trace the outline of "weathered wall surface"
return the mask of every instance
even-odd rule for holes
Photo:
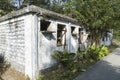
[[[75,28],[74,33],[70,33],[72,32],[68,33],[70,34],[70,43],[69,47],[70,47],[69,51],[74,53],[78,53],[77,52],[79,45],[79,30],[80,26],[76,25],[74,25],[74,26]],[[70,31],[73,31],[72,30],[71,26],[72,28],[73,25],[70,25],[71,30],[70,28]]]
[[[24,72],[25,68],[24,64],[25,66],[25,44],[24,29],[24,19],[14,20],[15,19],[7,21],[6,21],[2,23],[0,23],[0,53],[6,54],[5,55],[5,56],[7,60],[8,61],[13,64],[11,65],[13,66],[17,67],[15,68],[22,72]]]
[[[30,77],[30,79],[35,80],[39,72],[39,70],[45,69],[51,67],[56,62],[51,56],[51,55],[55,50],[59,50],[63,51],[64,49],[64,48],[70,52],[76,52],[76,51],[78,47],[78,37],[71,37],[71,26],[72,26],[70,22],[75,23],[73,24],[78,24],[78,21],[63,15],[55,13],[51,11],[45,10],[35,6],[29,6],[31,7],[27,7],[21,10],[16,11],[10,14],[4,16],[0,18],[0,53],[3,53],[8,61],[11,63],[11,66],[24,73]],[[57,26],[58,24],[62,24],[65,25],[66,29],[67,29],[66,36],[63,37],[67,39],[66,40],[62,42],[66,42],[65,48],[62,44],[62,46],[58,46],[57,43]],[[46,16],[46,15],[51,18],[53,18],[54,19],[49,19],[51,23],[51,30],[55,31],[55,33],[44,33],[40,31],[41,26],[40,25],[40,20],[44,18],[40,15]],[[74,26],[78,28],[80,26],[75,25]]]
[[[0,52],[5,54],[7,61],[9,61],[13,67],[29,76],[30,78],[34,80],[37,76],[40,70],[48,68],[54,65],[56,62],[51,56],[51,55],[55,50],[59,50],[63,51],[64,50],[64,46],[57,46],[57,26],[58,24],[62,24],[65,25],[67,31],[66,33],[66,37],[64,37],[66,41],[66,44],[65,49],[69,52],[76,52],[78,48],[79,43],[78,42],[78,31],[79,27],[80,26],[71,24],[71,23],[54,20],[48,20],[51,22],[50,27],[51,30],[55,32],[51,33],[45,33],[40,31],[41,26],[40,25],[40,18],[35,14],[29,14],[16,18],[14,18],[10,20],[5,21],[0,23]],[[74,26],[76,29],[77,27],[77,35],[73,36],[71,33],[71,26]]]
[[[39,50],[38,56],[39,54],[38,58],[39,62],[38,60],[39,64],[39,68],[40,70],[45,69],[52,66],[52,65],[55,61],[52,59],[51,55],[56,48],[57,39],[55,38],[57,38],[57,34],[55,33],[44,33],[40,31],[40,25],[37,27],[39,27],[38,36],[38,48],[39,46],[38,50]],[[56,22],[55,24],[52,20],[50,26],[52,27],[50,28],[54,31],[57,31]],[[41,23],[39,19],[39,25]]]
[[[35,15],[31,14],[26,14],[28,15],[24,15],[16,18],[13,18],[9,20],[4,21],[0,23],[0,53],[4,54],[6,58],[6,59],[11,65],[13,67],[17,70],[24,73],[24,74],[29,76],[30,78],[30,79],[34,80],[37,76],[39,72],[37,66],[38,68],[38,63],[37,63],[38,61],[37,48],[38,50],[37,45],[38,45],[37,42],[38,39],[36,38],[38,37],[37,34],[37,29],[38,31],[37,26],[38,23],[37,18],[39,18]]]
[[[75,27],[76,29],[77,27],[77,34],[76,36],[72,36],[71,31],[71,26],[73,26],[73,25],[67,22],[63,22],[58,20],[48,20],[51,22],[50,27],[52,31],[54,31],[53,33],[45,32],[40,31],[40,27],[45,27],[43,26],[39,26],[41,25],[37,26],[39,27],[38,36],[38,50],[39,50],[38,54],[38,58],[39,68],[40,70],[48,68],[52,66],[53,66],[54,62],[55,63],[57,62],[52,58],[51,54],[52,56],[52,54],[55,50],[59,50],[61,51],[65,50],[66,49],[68,52],[73,52],[75,53],[77,51],[79,43],[78,42],[78,31],[79,27],[78,25],[74,25]],[[64,46],[57,46],[57,24],[60,24],[65,25],[65,26],[67,30],[66,35],[67,36],[63,38],[66,38],[66,45],[64,49]],[[39,25],[41,23],[39,19]]]

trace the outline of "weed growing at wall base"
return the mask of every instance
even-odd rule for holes
[[[0,80],[1,80],[1,76],[7,69],[10,65],[8,64],[7,63],[5,59],[4,53],[0,53]]]
[[[2,54],[0,54],[0,75],[2,75],[4,71],[6,62],[5,59],[4,55]]]
[[[61,64],[62,64],[62,66],[66,67],[67,65],[68,63],[69,65],[69,61],[70,63],[73,59],[74,60],[76,54],[74,53],[69,53],[65,50],[63,51],[54,51],[53,55],[51,56],[54,58]]]

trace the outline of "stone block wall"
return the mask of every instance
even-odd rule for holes
[[[18,70],[22,72],[26,71],[25,70],[25,44],[24,29],[24,20],[16,20],[18,21],[7,22],[2,24],[1,22],[0,27],[0,53],[4,54],[8,62],[9,61],[11,64],[12,62],[12,66],[13,66]]]

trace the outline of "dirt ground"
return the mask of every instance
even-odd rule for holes
[[[25,75],[20,72],[15,70],[16,69],[10,68],[9,68],[3,73],[5,74],[2,74],[1,78],[3,79],[0,79],[1,80],[25,80]]]

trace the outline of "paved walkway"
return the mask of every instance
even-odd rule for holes
[[[105,57],[94,65],[81,75],[79,76],[75,79],[73,80],[120,80],[120,47],[118,48],[107,56]]]

